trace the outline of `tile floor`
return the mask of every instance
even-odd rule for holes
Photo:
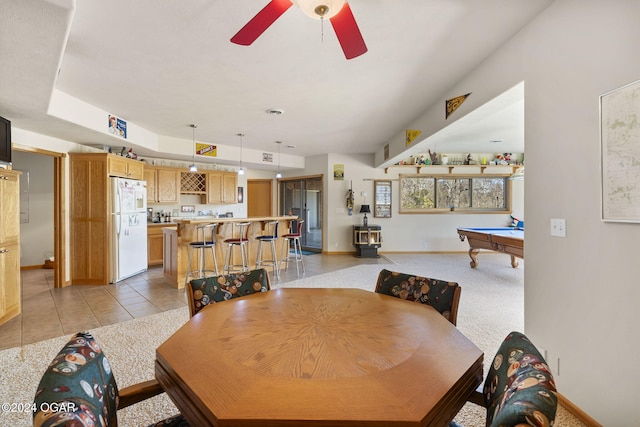
[[[88,329],[99,327],[178,308],[186,305],[185,291],[170,286],[163,276],[161,267],[156,267],[114,285],[102,286],[77,285],[60,288],[53,288],[53,270],[22,270],[22,314],[8,322],[0,326],[0,349],[11,348]],[[386,257],[363,259],[347,254],[326,255],[316,254],[304,256],[305,271],[307,277],[360,264],[390,263]],[[281,281],[285,282],[297,279],[295,265],[291,264],[287,270],[281,272]],[[271,275],[272,283],[276,279]]]

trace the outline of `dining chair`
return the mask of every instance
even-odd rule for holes
[[[553,426],[557,409],[557,392],[552,372],[543,357],[533,344],[524,334],[515,331],[507,335],[496,354],[481,391],[477,390],[468,398],[469,401],[482,406],[486,408],[486,426],[492,427],[507,426]],[[456,422],[452,421],[448,427],[463,427]]]
[[[458,283],[397,272],[390,271],[386,269],[380,271],[377,281],[375,292],[425,304],[432,306],[454,325],[456,325],[458,308],[461,291],[461,288]]]
[[[225,274],[214,277],[203,278],[191,280],[186,287],[188,301],[189,305],[190,315],[193,316],[208,304],[220,302],[248,295],[259,292],[265,292],[270,290],[270,281],[268,273],[265,269],[257,269],[244,272],[229,274]]]
[[[40,380],[34,400],[33,427],[91,425],[106,427],[117,426],[117,411],[124,408],[164,392],[159,383],[154,379],[118,390],[115,378],[108,361],[92,334],[87,332],[79,332],[70,339],[51,362]],[[151,425],[161,427],[186,427],[189,423],[179,414]]]

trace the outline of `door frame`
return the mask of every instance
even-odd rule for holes
[[[281,206],[281,201],[280,184],[286,182],[293,181],[320,180],[320,187],[322,192],[322,196],[319,200],[320,206],[320,213],[321,225],[320,230],[321,236],[320,249],[320,253],[324,252],[325,233],[326,213],[324,208],[325,204],[326,192],[324,174],[319,174],[315,175],[310,175],[291,177],[281,178],[277,180],[277,203],[278,215],[286,215],[286,212],[280,212]],[[303,247],[302,250],[309,250],[315,252],[319,249],[315,247]]]
[[[68,286],[70,283],[66,281],[67,272],[66,239],[66,189],[65,185],[66,177],[66,153],[55,152],[43,149],[26,146],[14,143],[12,147],[13,150],[52,157],[54,162],[54,174],[53,178],[54,190],[53,226],[54,240],[54,288],[60,288]]]

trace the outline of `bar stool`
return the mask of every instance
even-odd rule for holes
[[[290,233],[282,235],[283,241],[280,263],[285,263],[285,272],[287,269],[289,262],[295,261],[296,264],[297,276],[300,276],[299,263],[302,263],[302,272],[305,273],[304,264],[302,256],[301,244],[300,240],[302,227],[304,220],[295,220],[291,222]],[[293,243],[293,257],[290,253],[290,239]]]
[[[277,259],[276,243],[278,236],[278,229],[279,221],[271,221],[266,223],[266,235],[260,235],[255,238],[258,242],[258,246],[256,260],[256,269],[260,268],[264,265],[268,265],[272,266],[277,280],[280,280],[279,263]],[[270,243],[272,259],[262,259],[262,253],[263,243]]]
[[[196,232],[195,234],[196,241],[189,242],[189,251],[187,268],[188,270],[185,276],[185,286],[189,281],[189,277],[194,275],[198,278],[206,277],[206,272],[212,272],[214,276],[218,276],[217,260],[215,248],[216,240],[217,223],[212,223],[195,227]],[[205,254],[207,249],[211,249],[214,270],[206,270],[206,258]],[[198,250],[198,264],[196,270],[192,270],[192,258],[194,250]]]
[[[227,244],[227,250],[223,272],[230,274],[232,270],[235,271],[249,271],[247,246],[248,240],[248,229],[251,222],[243,222],[239,223],[232,223],[232,237],[223,241]],[[240,248],[242,264],[233,264],[233,248],[237,246]],[[233,237],[235,235],[234,230],[237,225],[239,230],[237,234],[238,237]],[[235,269],[235,267],[239,267],[239,269]]]

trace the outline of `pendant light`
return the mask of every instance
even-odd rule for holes
[[[198,170],[195,164],[196,143],[195,140],[195,130],[198,126],[195,124],[191,124],[190,126],[192,129],[193,156],[192,163],[189,167],[189,171],[193,173],[197,172]]]
[[[244,175],[245,173],[243,166],[242,156],[243,148],[243,138],[244,134],[243,133],[239,133],[236,135],[240,137],[240,168],[238,171],[238,175]]]
[[[278,169],[277,173],[275,177],[278,179],[282,178],[282,175],[280,171],[280,147],[282,143],[282,141],[276,141],[276,144],[278,144]]]

